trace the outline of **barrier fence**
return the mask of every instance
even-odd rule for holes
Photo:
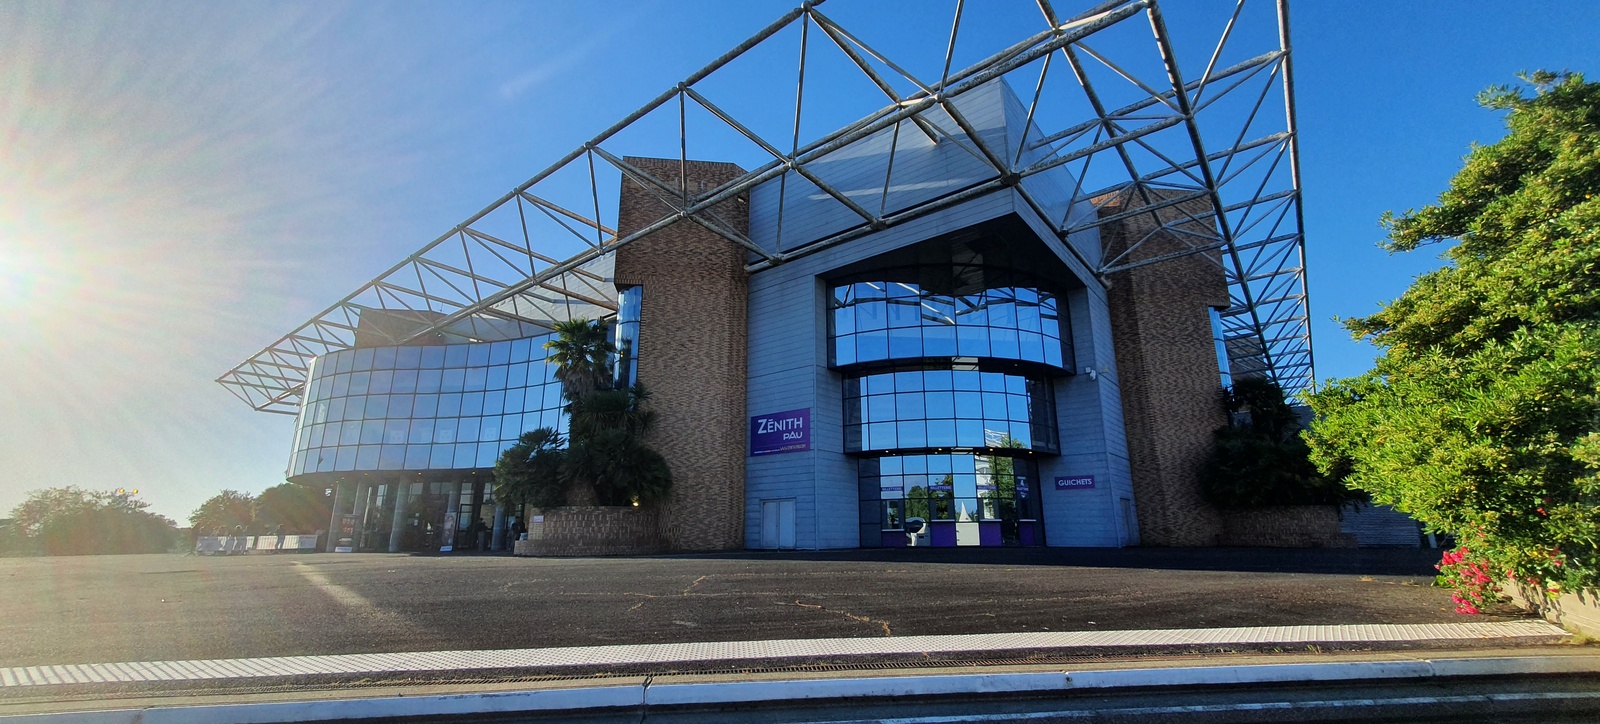
[[[273,553],[312,552],[318,551],[320,535],[300,535],[222,536],[202,536],[196,539],[195,553],[202,555],[223,555],[253,553]]]

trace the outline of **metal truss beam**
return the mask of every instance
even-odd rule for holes
[[[1234,304],[1223,316],[1226,334],[1254,340],[1238,347],[1292,393],[1313,382],[1287,0],[1235,0],[1198,77],[1185,77],[1178,65],[1178,44],[1167,28],[1161,0],[1103,0],[1064,20],[1050,0],[1036,0],[1045,26],[970,66],[952,67],[965,16],[988,8],[958,0],[942,50],[943,65],[923,78],[820,9],[821,0],[806,1],[217,379],[259,411],[294,411],[312,359],[354,345],[359,334],[397,345],[433,333],[464,340],[493,340],[540,333],[564,319],[612,315],[617,305],[609,267],[615,250],[675,223],[694,223],[750,251],[753,274],[983,196],[1009,191],[1049,224],[1065,248],[1103,283],[1117,274],[1199,253],[1221,266]],[[626,162],[616,140],[626,129],[670,113],[678,125],[679,161],[688,163],[689,106],[708,112],[711,123],[759,148],[770,159],[716,188],[693,192],[683,180],[662,180]],[[793,129],[782,139],[765,138],[710,95],[700,82],[798,24]],[[766,183],[789,184],[791,174],[856,220],[845,229],[785,246],[782,223],[792,209],[778,208],[776,243],[758,242],[717,216],[715,208]],[[869,83],[877,111],[803,143],[801,125],[816,103],[807,104],[806,66],[809,54],[835,51]],[[889,202],[902,125],[921,143],[954,145],[982,163],[987,175],[898,207]],[[1000,149],[963,113],[960,97],[998,78],[1025,78],[1031,91],[1024,137]],[[882,133],[890,142],[881,196],[868,203],[830,181],[818,164],[830,155]],[[620,235],[599,198],[619,179],[638,184],[663,202],[666,214],[630,234]],[[1277,29],[1277,44],[1226,66],[1238,24],[1264,6]],[[1079,246],[1105,224],[1147,218],[1153,231],[1126,248],[1086,254]],[[1050,212],[1027,179],[1070,171],[1075,207],[1064,214]],[[1136,28],[1142,18],[1147,40],[1142,52],[1099,40],[1114,28]],[[1064,93],[1089,107],[1089,117],[1052,117],[1045,105]],[[1285,125],[1260,130],[1265,100],[1282,96]],[[378,312],[412,324],[362,324],[362,316]],[[1097,178],[1097,189],[1084,188],[1092,166],[1102,156]],[[1137,69],[1154,65],[1162,71],[1143,78]],[[1145,249],[1159,234],[1171,244]],[[810,43],[813,26],[827,41]]]

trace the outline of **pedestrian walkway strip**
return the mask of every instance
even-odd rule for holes
[[[797,658],[1005,651],[1037,649],[1302,644],[1332,644],[1545,638],[1565,635],[1562,629],[1541,620],[1479,623],[1333,625],[1099,631],[1049,631],[1013,633],[646,644],[520,649],[321,655],[227,659],[51,665],[0,668],[0,688],[73,684],[163,682],[319,675],[344,675],[471,670],[679,664],[698,662],[731,662]]]

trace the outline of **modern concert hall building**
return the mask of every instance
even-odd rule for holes
[[[218,379],[257,410],[294,415],[287,479],[334,492],[328,546],[382,551],[509,546],[513,531],[572,536],[643,536],[633,542],[589,541],[591,551],[873,547],[1215,545],[1226,541],[1227,515],[1202,500],[1195,472],[1227,418],[1218,396],[1229,377],[1268,376],[1292,393],[1312,382],[1287,17],[1280,6],[1250,3],[1201,47],[1179,47],[1157,2],[1106,2],[1070,18],[1043,1],[1038,26],[978,60],[918,74],[808,2]],[[608,322],[619,348],[616,379],[648,386],[658,421],[649,443],[669,460],[673,498],[657,511],[516,510],[493,500],[494,460],[526,430],[566,426],[559,386],[543,347],[553,323],[578,317]],[[758,47],[800,49],[797,89],[762,91],[805,103],[779,124],[723,78]],[[860,83],[813,89],[825,54]],[[810,136],[811,115],[865,108]],[[670,144],[634,130],[650,122],[675,133]]]

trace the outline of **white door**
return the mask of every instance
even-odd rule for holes
[[[781,500],[763,500],[762,505],[762,532],[761,547],[767,549],[793,549],[795,545],[795,502],[792,498]]]

